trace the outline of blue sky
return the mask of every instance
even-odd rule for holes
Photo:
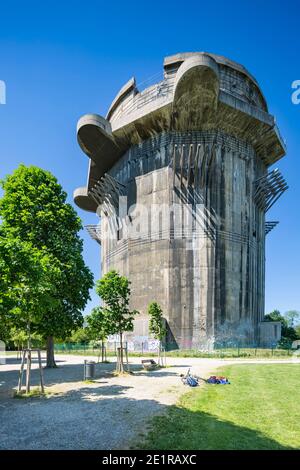
[[[298,27],[300,15],[300,1],[217,0],[213,2],[201,1],[183,1],[120,2],[94,1],[84,2],[74,1],[18,1],[2,2],[0,9],[0,79],[6,82],[7,103],[0,106],[0,178],[14,170],[19,163],[34,164],[53,172],[67,192],[71,204],[73,189],[86,183],[88,159],[81,151],[76,140],[76,122],[81,115],[90,112],[105,114],[110,103],[121,86],[134,74],[138,83],[161,71],[164,56],[187,51],[206,51],[224,55],[244,65],[257,79],[268,102],[270,112],[275,115],[282,134],[288,145],[287,156],[276,165],[288,181],[290,188],[268,214],[268,220],[280,220],[280,225],[269,234],[267,239],[266,292],[266,312],[276,308],[283,311],[300,308],[300,255],[299,244],[300,222],[299,213],[300,191],[300,106],[291,103],[291,82],[300,79],[299,55],[300,51]],[[98,245],[83,231],[85,259],[97,278],[101,275]],[[97,217],[77,209],[84,223],[97,223]],[[87,307],[86,312],[98,301],[93,293],[92,300]]]

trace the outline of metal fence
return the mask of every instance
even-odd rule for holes
[[[291,348],[283,349],[276,347],[262,348],[254,346],[248,347],[236,345],[219,345],[213,349],[208,350],[197,348],[179,349],[177,343],[164,343],[162,348],[168,356],[179,357],[215,357],[219,358],[234,357],[246,358],[264,357],[274,358],[279,357],[288,357],[300,353],[300,349],[296,350]],[[101,351],[101,342],[97,343],[61,343],[55,344],[55,351],[58,353],[79,353],[89,355],[98,355]],[[159,342],[155,340],[147,340],[149,341],[135,342],[126,341],[122,344],[127,350],[129,355],[136,355],[140,356],[147,355],[157,355],[159,348]],[[106,351],[108,356],[115,356],[120,343],[116,341],[110,341],[105,343]]]

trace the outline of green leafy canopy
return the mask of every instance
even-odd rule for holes
[[[149,332],[157,339],[161,340],[165,337],[166,333],[165,323],[162,310],[160,306],[157,302],[151,302],[148,307],[148,313],[150,317],[149,324]]]
[[[82,226],[80,219],[71,205],[66,202],[66,194],[54,176],[49,172],[37,167],[20,165],[13,173],[0,182],[5,194],[0,200],[0,215],[2,222],[0,228],[1,269],[0,282],[1,291],[0,298],[0,312],[17,317],[20,325],[30,317],[37,329],[44,337],[51,336],[64,337],[70,334],[72,330],[82,325],[83,319],[81,312],[89,298],[89,290],[93,284],[93,275],[85,265],[82,255],[83,245],[78,233]]]
[[[133,322],[135,315],[139,313],[135,310],[130,310],[129,306],[130,292],[131,294],[130,285],[130,281],[125,276],[121,276],[117,271],[113,270],[103,276],[96,284],[96,293],[100,296],[104,303],[104,306],[99,308],[98,313],[100,312],[104,319],[103,322],[107,334],[122,334],[124,332],[133,330]]]
[[[97,306],[93,309],[90,315],[87,316],[86,319],[90,336],[91,339],[96,340],[103,340],[109,335],[111,330],[109,320],[109,316],[102,307]]]

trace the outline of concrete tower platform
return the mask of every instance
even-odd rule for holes
[[[142,312],[136,323],[134,336],[147,336],[147,305],[154,300],[161,304],[168,327],[168,340],[183,348],[198,347],[231,339],[252,343],[259,341],[259,326],[264,317],[265,236],[277,223],[265,221],[265,214],[288,187],[278,170],[268,171],[269,167],[285,155],[286,150],[273,116],[268,113],[266,101],[256,81],[243,66],[221,56],[203,52],[178,54],[164,59],[164,79],[142,91],[138,91],[134,77],[124,85],[113,101],[105,118],[95,114],[87,114],[78,121],[77,132],[79,145],[89,158],[88,185],[74,191],[74,201],[82,209],[98,213],[101,220],[99,227],[89,227],[90,234],[101,244],[101,261],[103,274],[113,268],[128,276],[132,283],[132,307]]]

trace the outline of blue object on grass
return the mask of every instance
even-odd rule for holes
[[[187,376],[186,381],[186,382],[189,386],[194,387],[199,385],[197,380],[191,376]]]
[[[229,380],[225,377],[217,376],[212,376],[207,379],[207,383],[216,384],[230,384]]]

